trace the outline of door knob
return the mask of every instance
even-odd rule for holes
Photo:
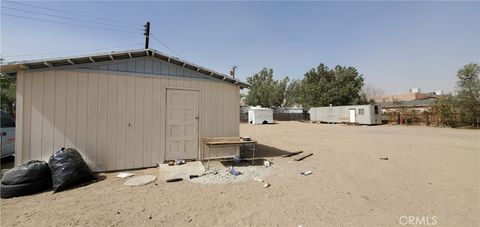
[[[198,120],[200,118],[197,116],[194,118]]]

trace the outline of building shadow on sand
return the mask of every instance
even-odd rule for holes
[[[269,146],[264,144],[256,144],[255,150],[255,154],[254,158],[249,146],[244,149],[242,146],[240,149],[240,156],[243,160],[240,162],[235,162],[231,159],[221,160],[220,162],[225,166],[250,166],[248,165],[255,166],[260,166],[264,165],[264,161],[268,160],[271,162],[270,158],[279,157],[290,154],[295,151],[288,151],[274,147]]]

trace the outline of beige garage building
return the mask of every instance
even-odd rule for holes
[[[202,159],[203,149],[201,137],[239,136],[239,90],[249,85],[234,78],[159,52],[152,49],[135,50],[76,57],[10,63],[2,66],[1,71],[7,73],[17,73],[17,98],[16,165],[31,160],[48,160],[51,155],[62,147],[72,147],[78,150],[92,169],[96,171],[105,171],[156,166],[160,162],[177,159]],[[236,149],[220,148],[211,152],[212,157],[232,156]]]

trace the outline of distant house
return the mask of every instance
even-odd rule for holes
[[[424,93],[404,93],[402,94],[390,95],[384,96],[375,100],[376,103],[381,103],[399,101],[405,101],[420,100],[427,99],[432,97],[432,95]]]
[[[402,101],[388,102],[383,102],[377,103],[382,106],[382,121],[387,122],[391,124],[427,124],[425,125],[437,124],[438,116],[431,112],[431,106],[440,98],[434,97],[421,100]]]
[[[390,102],[378,102],[377,104],[381,105],[383,113],[387,113],[397,111],[401,109],[406,109],[418,111],[422,112],[429,109],[431,105],[435,104],[433,103],[439,98],[433,97],[428,98],[419,100],[400,101]]]

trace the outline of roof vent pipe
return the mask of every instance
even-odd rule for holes
[[[235,78],[235,74],[237,66],[233,66],[230,72],[230,76],[234,78]]]

